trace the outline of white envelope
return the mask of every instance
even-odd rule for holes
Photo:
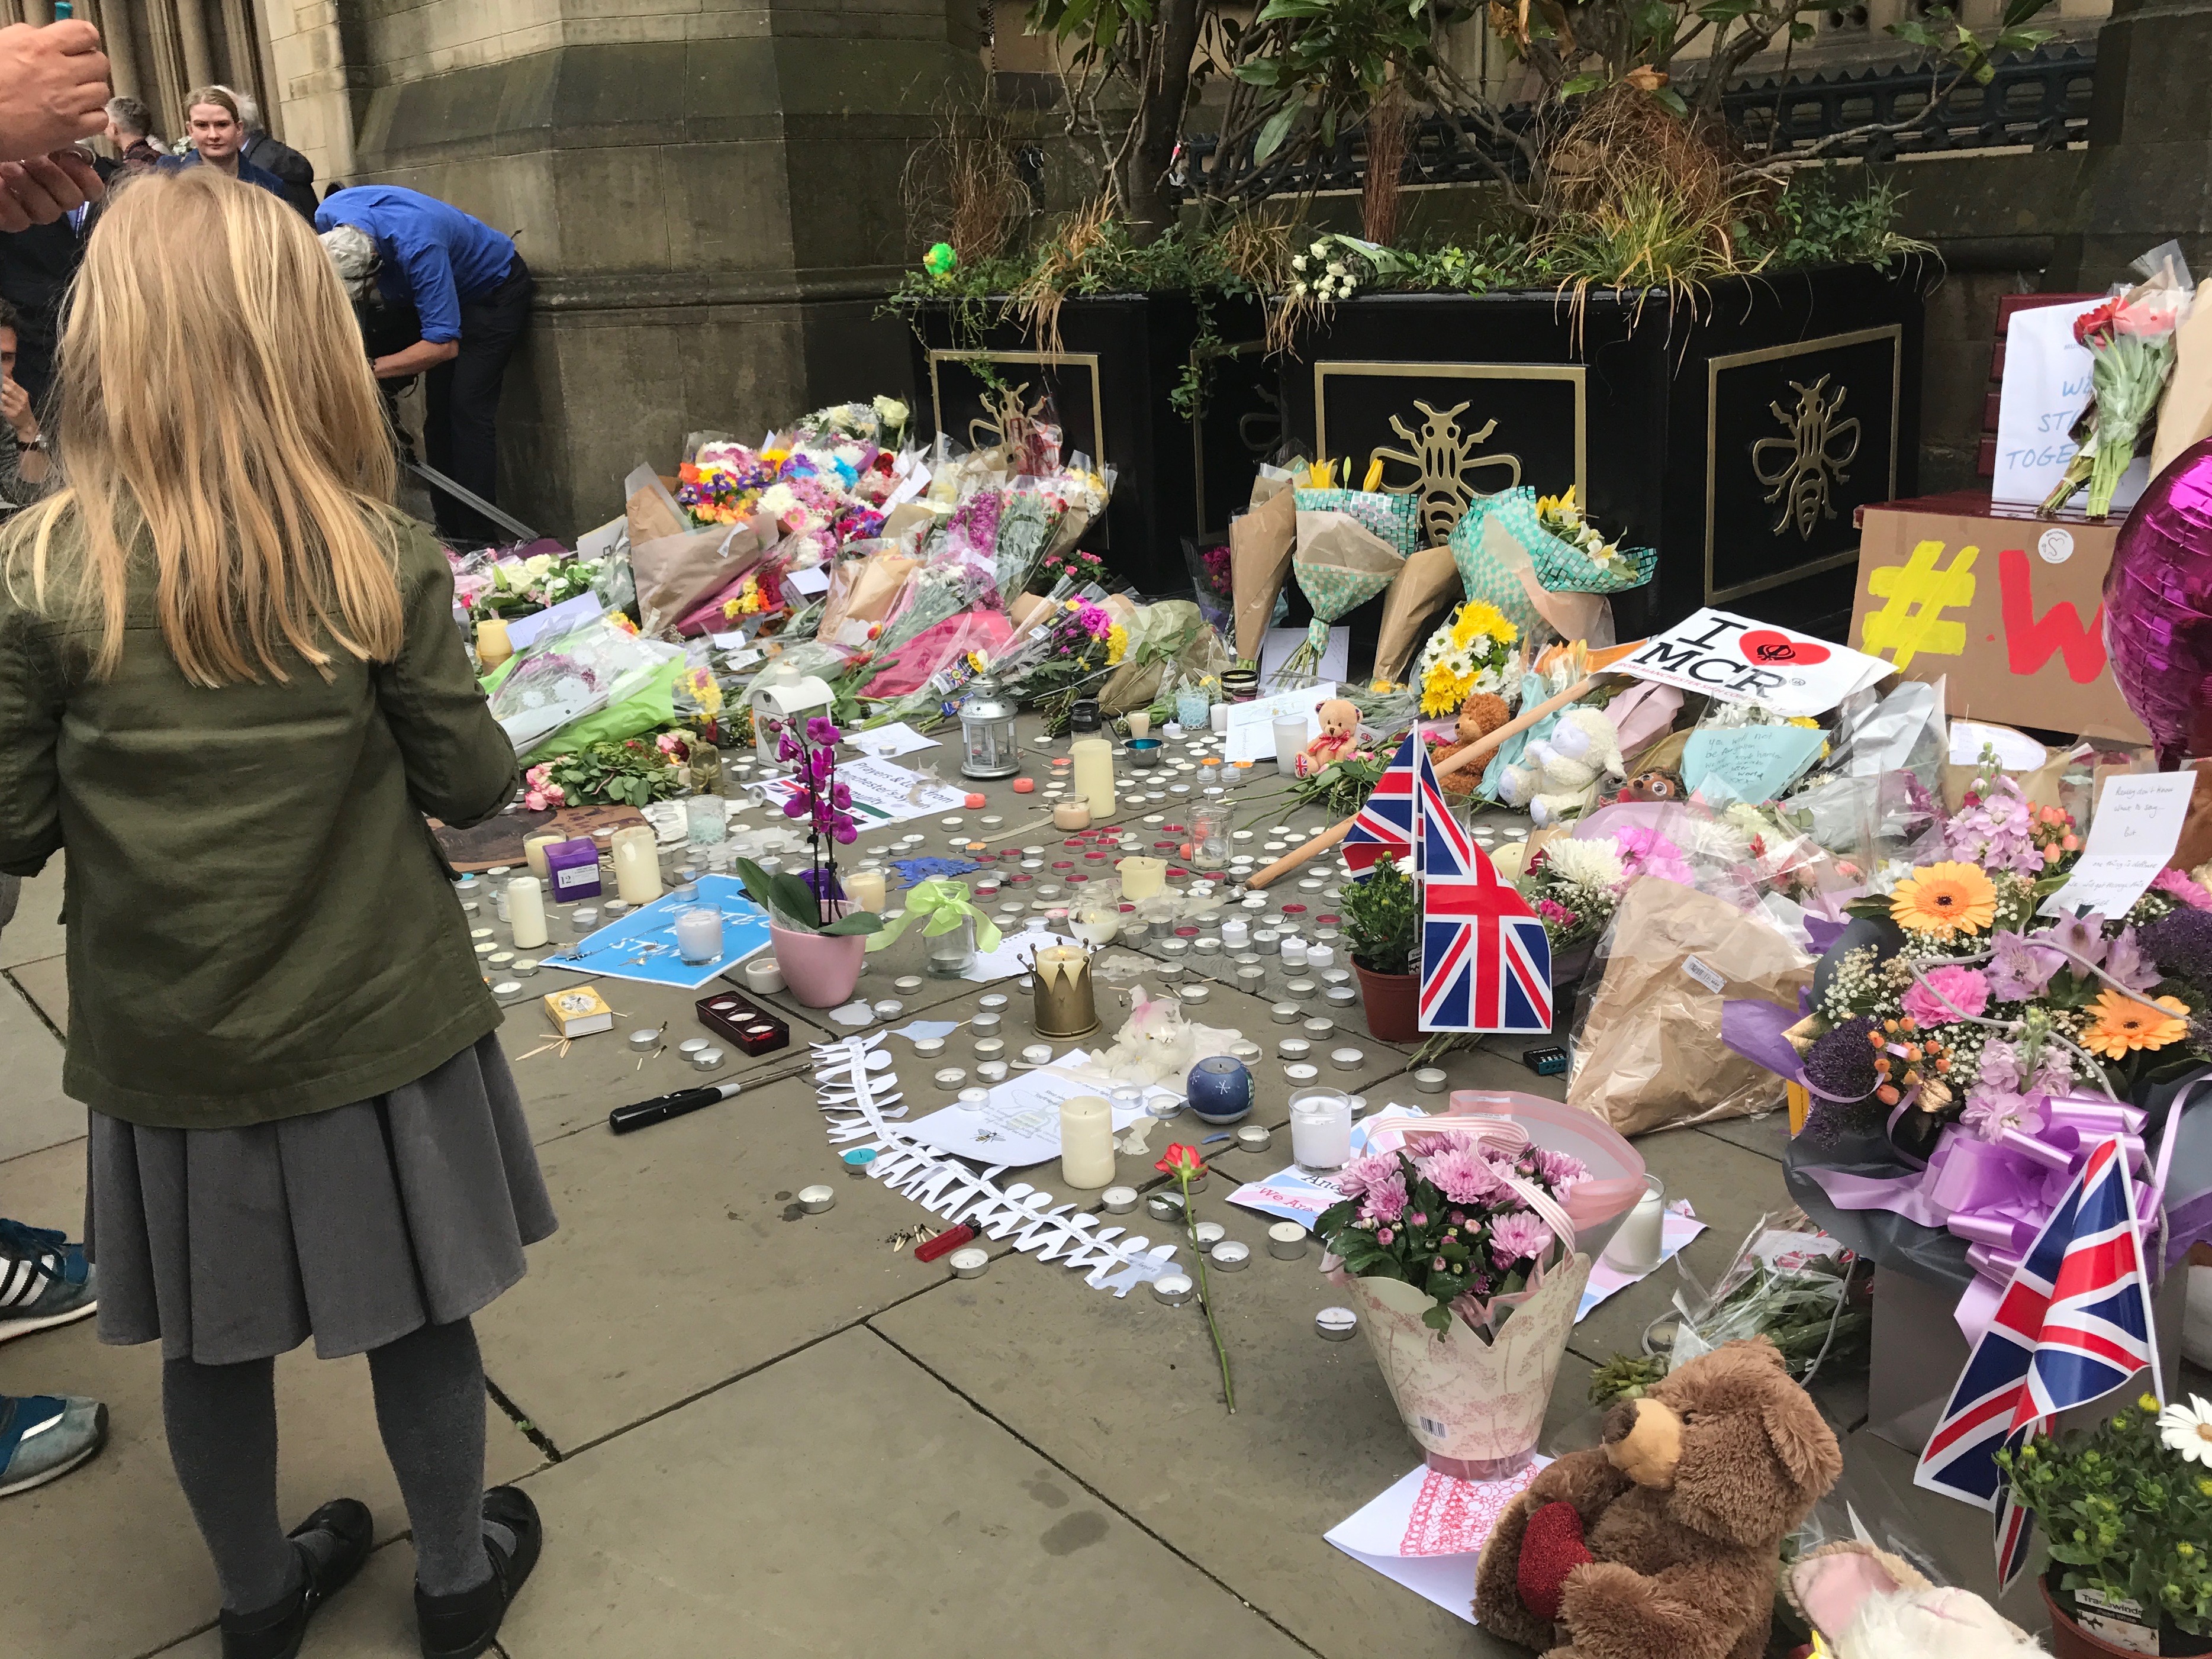
[[[1500,1514],[1551,1459],[1539,1455],[1521,1473],[1499,1482],[1470,1483],[1435,1474],[1422,1464],[1325,1536],[1327,1542],[1472,1625],[1476,1567],[1483,1541]]]

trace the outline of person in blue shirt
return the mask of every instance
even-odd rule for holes
[[[284,184],[277,176],[244,160],[241,151],[246,131],[234,94],[222,87],[207,87],[191,92],[187,98],[187,120],[194,150],[189,156],[164,158],[155,165],[163,172],[201,165],[211,166],[243,183],[262,187],[289,201]]]
[[[374,374],[388,383],[427,372],[424,441],[428,464],[487,501],[496,503],[497,462],[495,419],[504,369],[528,321],[533,283],[527,266],[511,238],[434,198],[401,186],[351,186],[326,196],[315,214],[315,225],[360,303],[371,280],[387,307],[412,307],[419,318],[420,338],[400,350],[371,357]],[[485,544],[505,539],[501,530],[475,510],[433,489],[438,527],[449,538]],[[375,254],[366,276],[356,277],[362,263],[343,246],[349,228],[368,239]]]

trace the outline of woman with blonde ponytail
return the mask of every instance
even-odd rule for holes
[[[91,239],[65,317],[58,378],[65,445],[54,490],[0,531],[0,872],[27,877],[64,852],[70,1021],[64,1086],[89,1106],[88,1249],[97,1262],[102,1340],[162,1344],[164,1419],[176,1473],[216,1563],[224,1659],[291,1659],[313,1610],[358,1571],[374,1535],[366,1508],[338,1498],[286,1533],[276,1510],[273,1357],[312,1339],[321,1357],[368,1354],[380,1426],[412,1525],[422,1653],[433,1659],[484,1652],[540,1547],[537,1513],[519,1490],[483,1491],[485,1385],[469,1318],[525,1273],[524,1249],[555,1225],[468,932],[423,815],[464,825],[490,817],[513,797],[516,760],[476,685],[453,618],[451,572],[440,544],[392,508],[393,453],[352,310],[313,231],[278,198],[203,168],[135,179],[118,190]]]

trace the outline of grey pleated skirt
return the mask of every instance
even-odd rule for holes
[[[142,1127],[91,1112],[85,1240],[100,1273],[98,1331],[101,1341],[125,1346],[160,1340],[164,1357],[221,1365],[276,1355],[312,1338],[324,1358],[368,1352],[422,1327],[471,1316],[526,1274],[524,1249],[556,1229],[516,1088],[495,1036],[488,1036],[413,1083],[369,1100],[254,1127],[191,1130]]]

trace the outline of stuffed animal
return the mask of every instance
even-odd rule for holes
[[[1964,1589],[1936,1586],[1910,1564],[1868,1543],[1847,1540],[1815,1550],[1791,1565],[1786,1583],[1790,1599],[1838,1659],[2047,1659],[2039,1644],[1996,1613],[1984,1599]]]
[[[1556,1659],[1759,1659],[1767,1644],[1781,1546],[1842,1473],[1840,1448],[1808,1395],[1790,1377],[1773,1344],[1762,1338],[1728,1343],[1682,1365],[1638,1399],[1618,1403],[1605,1417],[1601,1448],[1570,1453],[1544,1468],[1504,1511],[1479,1559],[1474,1612],[1484,1629]]]
[[[1586,809],[1594,799],[1602,776],[1625,777],[1625,763],[1613,725],[1602,712],[1583,705],[1567,708],[1547,738],[1529,744],[1518,762],[1504,769],[1498,788],[1499,798],[1509,806],[1527,808],[1534,824],[1540,829]]]
[[[1455,743],[1432,752],[1431,760],[1439,764],[1506,724],[1511,719],[1511,711],[1504,698],[1492,692],[1474,692],[1467,698],[1458,715]],[[1458,771],[1443,775],[1438,781],[1447,794],[1470,795],[1480,781],[1484,769],[1471,763]]]
[[[1302,778],[1314,775],[1356,751],[1359,715],[1355,705],[1345,699],[1332,699],[1321,704],[1318,714],[1322,731],[1307,744],[1296,761],[1296,775]]]
[[[1654,769],[1640,773],[1623,785],[1617,797],[1617,801],[1635,803],[1680,801],[1686,793],[1679,777],[1667,771]]]

